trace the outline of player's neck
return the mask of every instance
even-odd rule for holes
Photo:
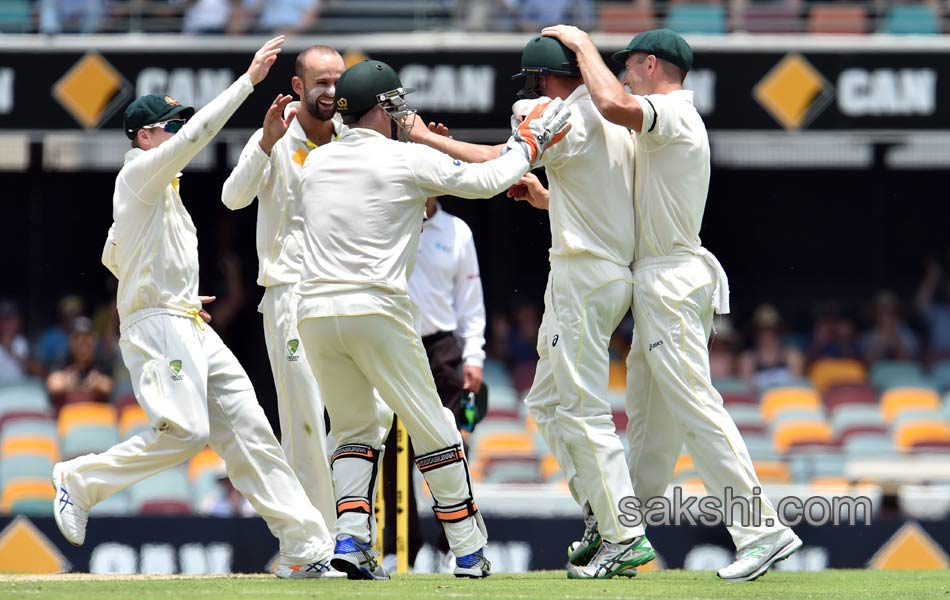
[[[304,132],[309,140],[319,145],[323,145],[330,142],[335,132],[332,120],[321,121],[304,110],[298,113],[297,118]]]

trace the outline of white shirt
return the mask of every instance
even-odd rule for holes
[[[485,310],[476,252],[471,230],[463,220],[446,212],[437,204],[436,213],[424,223],[420,238],[416,264],[409,281],[408,294],[418,308],[416,327],[422,337],[440,332],[453,332],[462,342],[462,356],[465,364],[481,367],[484,363]]]
[[[113,203],[113,219],[103,251],[102,262],[119,280],[117,294],[119,320],[124,322],[129,315],[143,309],[166,309],[196,316],[200,306],[198,295],[199,270],[196,231],[193,221],[183,205],[178,190],[178,179],[181,169],[206,146],[253,90],[250,79],[244,75],[194,115],[178,133],[156,148],[147,151],[135,148],[126,153],[125,162],[116,179]]]
[[[263,287],[297,283],[302,263],[303,226],[302,211],[297,193],[305,158],[317,145],[308,139],[299,121],[295,118],[284,136],[274,144],[269,157],[260,147],[263,128],[254,133],[244,148],[237,164],[223,186],[222,201],[231,211],[249,206],[255,196],[259,199],[256,241],[259,264],[257,284]],[[335,140],[345,127],[334,119]]]
[[[659,257],[685,253],[694,253],[701,245],[699,234],[706,202],[710,176],[710,151],[707,133],[703,122],[693,103],[693,91],[679,90],[671,93],[635,97],[643,109],[642,131],[633,134],[636,147],[636,205],[638,227],[636,258]]]
[[[550,190],[549,214],[552,234],[551,256],[563,256],[586,253],[609,260],[624,267],[630,265],[634,258],[635,230],[633,201],[634,147],[629,131],[604,119],[597,110],[585,85],[581,85],[564,101],[571,109],[571,128],[563,140],[546,151],[539,165],[546,167]]]
[[[305,163],[301,184],[305,240],[303,271],[298,289],[301,297],[298,315],[301,320],[310,317],[375,313],[390,314],[394,309],[404,315],[411,302],[408,297],[408,279],[415,262],[427,197],[448,194],[468,198],[491,197],[506,189],[528,170],[529,164],[520,151],[509,152],[494,160],[478,164],[465,163],[424,145],[393,141],[371,129],[348,129],[336,142],[312,150]]]
[[[9,351],[4,347],[0,345],[0,385],[18,383],[26,378],[21,362],[27,358],[29,352],[27,340],[21,335],[17,335],[12,340],[11,347]]]

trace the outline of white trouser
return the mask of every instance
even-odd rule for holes
[[[209,445],[224,459],[231,482],[250,502],[280,542],[281,556],[294,563],[332,555],[333,543],[321,514],[312,506],[285,459],[243,368],[213,329],[190,318],[156,311],[125,326],[120,342],[121,351],[132,378],[134,392],[154,428],[129,439],[100,454],[85,455],[64,463],[70,492],[79,505],[88,509],[102,500],[150,476],[179,464]]]
[[[610,337],[628,309],[631,295],[631,275],[629,269],[606,260],[584,255],[571,257],[553,257],[545,297],[545,310],[538,336],[539,359],[533,384],[524,400],[541,433],[568,479],[573,496],[579,504],[589,503],[603,538],[612,542],[624,541],[643,534],[642,526],[630,527],[620,522],[620,503],[625,498],[634,496],[634,489],[629,476],[622,443],[616,432],[608,399],[609,361],[608,349]]]
[[[290,466],[294,471],[312,503],[321,513],[330,530],[335,526],[336,514],[332,477],[327,450],[327,437],[324,419],[324,404],[297,330],[297,306],[298,298],[293,285],[267,287],[258,309],[262,314],[267,349],[276,388],[281,434],[281,444]]]
[[[752,498],[754,487],[761,487],[745,444],[734,422],[723,406],[723,399],[711,383],[707,342],[710,334],[713,315],[713,293],[716,288],[715,271],[701,258],[692,255],[639,260],[634,267],[633,311],[636,324],[628,364],[626,407],[629,418],[627,429],[630,475],[641,500],[663,495],[672,479],[673,471],[684,442],[709,495],[723,499],[726,487],[731,487],[733,497]],[[734,509],[735,524],[728,529],[738,550],[783,527],[753,527],[739,525],[739,513]],[[778,523],[774,507],[762,496],[762,519],[770,518]]]
[[[429,367],[428,359],[420,338],[413,328],[411,314],[407,309],[403,315],[369,314],[357,316],[326,316],[305,318],[297,324],[310,361],[319,382],[330,417],[335,442],[340,448],[356,443],[379,449],[386,431],[374,397],[374,388],[405,425],[417,457],[461,445],[461,440],[455,424],[443,410]],[[451,506],[472,499],[467,464],[463,461],[424,473],[436,503]],[[485,546],[487,540],[480,518],[470,516],[451,522],[442,521],[450,547],[457,556],[473,553]],[[341,513],[337,522],[338,533],[349,535],[364,542],[370,541],[374,527],[367,524],[373,513],[371,509],[357,520],[350,518],[354,513]],[[375,499],[371,493],[368,501],[371,506]]]

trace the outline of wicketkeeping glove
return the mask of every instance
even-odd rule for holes
[[[561,140],[570,128],[568,121],[571,115],[570,109],[559,98],[550,102],[538,104],[527,116],[514,132],[506,145],[505,151],[512,150],[521,151],[532,166],[538,162],[547,148]]]
[[[511,130],[513,134],[527,116],[538,104],[543,103],[550,102],[551,98],[544,96],[534,99],[521,99],[514,102],[512,106],[511,125]]]

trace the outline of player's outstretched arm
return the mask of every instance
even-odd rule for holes
[[[643,110],[634,97],[626,92],[612,71],[608,68],[590,37],[587,33],[573,26],[558,25],[551,27],[547,27],[542,30],[542,35],[557,38],[567,47],[576,53],[579,68],[592,99],[599,112],[609,121],[626,127],[637,132],[641,131],[643,120]]]
[[[432,123],[427,127],[422,119],[417,115],[412,115],[413,124],[410,130],[410,141],[423,144],[449,155],[456,159],[471,163],[485,162],[500,156],[503,145],[493,146],[469,143],[456,140],[448,135],[448,128],[441,124]]]
[[[296,115],[296,109],[285,110],[293,98],[289,95],[278,94],[265,116],[262,129],[254,133],[243,150],[237,164],[222,187],[222,201],[230,210],[238,210],[249,205],[274,174],[270,166],[270,154],[277,141],[283,137]]]
[[[273,64],[285,39],[282,35],[268,41],[257,51],[247,72],[223,92],[196,113],[177,134],[157,148],[144,153],[133,161],[125,171],[126,183],[144,199],[153,198],[210,142],[244,101],[253,91],[253,86],[263,80]]]

